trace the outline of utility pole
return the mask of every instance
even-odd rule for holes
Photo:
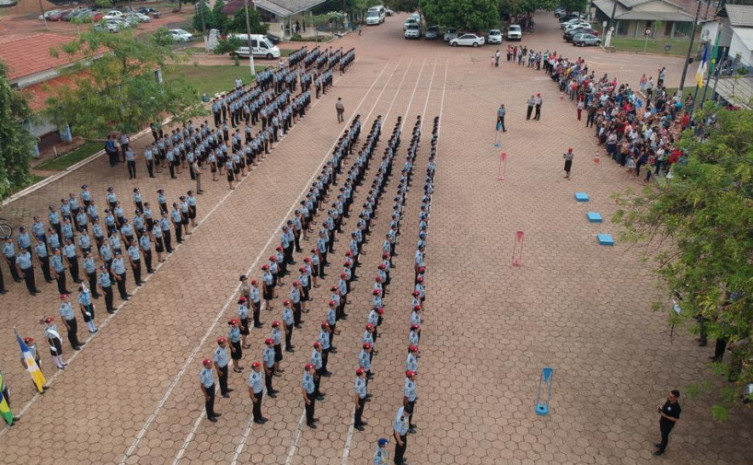
[[[245,8],[245,17],[247,37],[247,44],[249,51],[249,63],[251,76],[256,76],[255,70],[252,45],[250,28],[250,24],[248,8],[248,0],[244,0]]]
[[[39,0],[39,3],[42,14],[43,22],[44,20],[44,24],[46,31],[48,28],[48,26],[45,14],[45,10],[43,5],[42,0]]]
[[[701,7],[701,2],[698,0],[698,4],[695,17],[692,28],[690,41],[681,78],[680,84],[678,90],[681,96],[683,90],[689,64],[690,59],[690,55],[692,51],[694,40],[695,33],[698,21]]]
[[[206,51],[208,45],[207,41],[206,28],[204,12],[204,8],[206,4],[206,0],[200,0],[199,8],[199,12],[202,26],[202,33],[205,49]]]

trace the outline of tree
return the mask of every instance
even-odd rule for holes
[[[219,0],[215,2],[215,3],[211,10],[209,8],[207,0],[200,2],[198,8],[203,9],[206,30],[217,29],[224,32],[230,19],[221,11],[225,4],[225,3]],[[202,31],[202,23],[200,11],[197,8],[197,11],[193,18],[193,30]]]
[[[498,0],[420,0],[419,4],[428,24],[433,24],[456,27],[467,30],[481,30],[499,26],[500,19],[498,9]]]
[[[517,15],[535,12],[537,10],[552,10],[560,3],[559,0],[499,0],[499,10],[501,14],[504,13],[511,15]]]
[[[569,12],[577,12],[581,14],[586,12],[589,4],[589,0],[562,0],[558,3]]]
[[[753,320],[753,184],[753,150],[750,144],[750,135],[753,130],[753,111],[728,111],[708,104],[705,109],[696,112],[702,137],[693,137],[689,130],[684,133],[680,145],[688,155],[682,162],[673,165],[671,183],[665,188],[646,188],[641,194],[629,192],[615,196],[621,206],[613,220],[624,225],[623,238],[631,242],[647,244],[646,258],[653,259],[659,278],[669,293],[676,293],[680,311],[678,316],[670,311],[672,324],[690,321],[693,332],[703,331],[711,338],[726,340],[732,351],[728,365],[714,364],[715,368],[737,384],[722,388],[719,404],[711,411],[716,418],[725,418],[732,401],[738,399],[742,386],[753,382],[753,351],[749,342]],[[667,300],[656,304],[657,308],[666,307]]]
[[[226,29],[227,32],[242,33],[247,33],[246,24],[245,8],[241,8],[227,24]],[[263,23],[262,23],[260,15],[258,11],[254,10],[249,7],[248,11],[249,15],[250,33],[253,34],[266,34],[268,30],[268,25]]]
[[[25,186],[30,178],[29,161],[34,150],[35,140],[33,136],[26,127],[27,122],[34,119],[25,97],[19,92],[12,89],[6,76],[6,66],[0,62],[0,200],[6,198],[15,190]]]
[[[78,60],[76,65],[66,70],[73,78],[74,86],[59,88],[47,101],[46,115],[60,125],[69,123],[74,133],[87,137],[99,137],[113,130],[130,133],[137,131],[152,122],[160,120],[167,113],[182,119],[187,119],[202,112],[197,92],[177,73],[169,73],[176,76],[159,83],[156,78],[157,70],[167,71],[179,60],[169,47],[172,38],[161,27],[155,35],[135,37],[131,31],[124,31],[119,34],[92,31],[83,33],[78,39],[50,52],[54,55],[64,53]]]
[[[418,0],[385,0],[384,5],[396,12],[402,11],[403,12],[415,12],[418,8]]]

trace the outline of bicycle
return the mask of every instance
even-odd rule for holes
[[[8,220],[4,218],[0,218],[0,240],[5,240],[12,237],[13,233],[13,228]]]

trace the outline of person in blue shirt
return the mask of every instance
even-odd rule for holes
[[[214,373],[212,369],[212,359],[204,359],[202,363],[203,367],[199,374],[200,382],[200,387],[205,399],[205,408],[208,420],[212,422],[217,422],[217,417],[221,415],[214,411],[215,395]]]
[[[118,288],[121,299],[128,302],[130,296],[127,292],[126,287],[126,267],[122,256],[119,251],[115,251],[115,255],[110,268],[111,274],[115,280]]]
[[[238,301],[238,317],[240,321],[241,340],[243,349],[249,349],[250,345],[247,341],[248,336],[250,333],[248,323],[249,310],[247,304],[248,300],[245,296],[241,296]]]
[[[252,370],[248,380],[249,392],[249,397],[251,398],[253,405],[253,421],[258,424],[264,424],[267,420],[267,418],[263,417],[261,410],[263,395],[264,376],[262,372],[262,366],[260,362],[256,361],[251,364]]]
[[[50,259],[47,247],[43,240],[38,239],[37,245],[35,245],[34,249],[43,272],[44,277],[47,283],[49,283],[53,281],[50,270]]]
[[[141,255],[140,248],[136,241],[132,240],[128,248],[127,252],[129,260],[133,273],[134,280],[137,286],[140,286],[144,283],[141,279]]]
[[[93,304],[91,292],[83,283],[79,285],[78,303],[85,323],[86,323],[90,333],[93,334],[98,331],[94,322],[94,304]]]
[[[214,366],[217,372],[219,380],[221,395],[226,398],[229,398],[229,393],[233,390],[228,388],[227,382],[228,376],[228,366],[229,362],[227,352],[227,340],[224,336],[217,339],[218,348],[217,346],[213,357],[214,361]]]
[[[377,442],[377,447],[375,453],[373,457],[373,465],[387,465],[388,461],[388,453],[385,447],[388,443],[388,439],[384,438],[380,438]]]
[[[2,249],[3,253],[3,258],[6,262],[9,268],[14,281],[19,282],[22,280],[18,272],[16,265],[17,256],[16,251],[16,247],[11,237],[6,238],[6,239]]]
[[[24,226],[19,226],[19,232],[17,236],[17,242],[20,249],[24,249],[31,253],[31,237]]]
[[[241,373],[243,369],[240,365],[240,361],[243,355],[241,340],[240,321],[235,318],[231,318],[228,323],[230,327],[228,333],[228,339],[230,343],[231,352],[231,356],[234,372]]]
[[[407,370],[405,374],[406,376],[404,382],[404,396],[403,403],[405,412],[409,414],[408,420],[409,428],[408,432],[415,434],[416,430],[416,427],[413,423],[413,414],[415,409],[415,405],[417,401],[416,384],[415,384],[417,373],[413,370]]]
[[[77,249],[70,239],[66,239],[65,244],[62,249],[63,255],[74,283],[78,284],[82,282],[79,275],[79,265],[78,260]]]
[[[271,398],[275,398],[278,391],[273,388],[272,381],[277,372],[276,365],[276,357],[274,345],[275,341],[271,338],[267,338],[265,341],[265,348],[263,352],[263,359],[265,375],[265,382],[267,393]]]
[[[170,223],[167,211],[163,211],[161,215],[160,226],[162,233],[163,240],[165,247],[166,253],[170,254],[173,252],[171,240]]]
[[[294,352],[295,345],[294,347],[291,341],[295,322],[291,301],[287,299],[283,302],[282,320],[284,324],[285,336],[285,352]]]
[[[68,294],[71,292],[66,289],[66,278],[64,265],[64,261],[60,249],[56,249],[53,253],[51,260],[51,264],[53,276],[56,280],[59,294]]]
[[[174,202],[172,206],[173,208],[170,213],[171,220],[173,224],[175,230],[176,240],[178,244],[183,242],[182,238],[183,224],[183,216],[179,208],[179,204]]]
[[[59,312],[62,319],[67,330],[67,337],[73,349],[79,351],[81,345],[78,340],[77,333],[77,322],[69,294],[65,293],[60,295],[61,302]]]
[[[314,429],[316,428],[315,420],[314,416],[315,412],[316,394],[314,378],[315,374],[315,370],[312,364],[309,363],[305,365],[302,383],[302,391],[305,403],[306,421],[308,427]]]
[[[152,274],[155,272],[152,266],[151,235],[152,234],[145,231],[139,239],[139,245],[141,249],[141,253],[143,254],[146,267],[147,273]]]
[[[393,432],[396,442],[394,461],[395,465],[403,465],[405,462],[404,457],[407,447],[407,436],[409,428],[409,421],[402,405],[397,411],[393,424]]]
[[[112,314],[116,311],[113,305],[113,293],[111,277],[109,270],[106,265],[101,265],[97,274],[97,283],[100,290],[105,297],[106,309],[108,313]]]

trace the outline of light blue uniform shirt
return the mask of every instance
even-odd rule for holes
[[[210,368],[203,367],[200,373],[200,381],[203,386],[207,389],[211,389],[214,384],[214,377],[213,370]]]
[[[308,372],[304,372],[302,383],[303,388],[307,394],[312,394],[315,390],[314,376]]]
[[[275,352],[273,347],[266,347],[263,353],[263,360],[267,368],[271,368],[270,369],[274,366],[275,362]]]
[[[359,361],[359,366],[368,372],[371,368],[371,358],[369,353],[364,349],[363,348],[360,352],[358,357]]]
[[[322,346],[323,350],[326,350],[330,348],[330,333],[327,332],[322,329],[320,332],[318,339]]]
[[[274,342],[274,345],[281,345],[283,335],[283,331],[277,328],[273,328],[272,333],[272,338]]]
[[[239,328],[237,327],[232,327],[229,329],[228,338],[229,340],[234,343],[240,342],[241,338],[241,333]]]
[[[60,255],[53,255],[51,261],[51,265],[54,271],[59,274],[63,272],[64,268],[62,259]],[[19,259],[20,261],[20,257],[19,255]]]
[[[111,280],[109,275],[106,271],[101,273],[97,276],[98,283],[102,288],[106,288],[111,286]]]
[[[388,451],[378,445],[373,458],[373,465],[386,465],[388,462]]]
[[[291,308],[287,307],[284,307],[282,315],[282,319],[285,324],[289,326],[294,324],[294,318],[293,313]]]
[[[39,258],[44,258],[48,256],[47,248],[44,243],[40,243],[42,244],[37,244],[34,248],[35,252]]]
[[[404,383],[404,396],[411,402],[415,401],[417,397],[416,388],[415,382],[411,381],[407,376]]]
[[[243,319],[247,319],[249,314],[248,307],[244,304],[239,304],[238,308],[238,312],[239,318]]]
[[[251,371],[248,381],[248,386],[253,390],[254,394],[260,394],[263,390],[263,375],[261,372]]]
[[[8,259],[12,258],[16,256],[16,252],[15,245],[12,243],[7,242],[3,244],[3,253]]]
[[[134,261],[140,260],[140,250],[138,246],[134,245],[133,245],[128,248],[128,253],[131,259]]]
[[[126,270],[122,257],[118,257],[114,259],[111,266],[114,273],[119,275],[123,274],[127,271]]]
[[[365,380],[358,376],[356,376],[355,384],[354,389],[356,394],[357,394],[360,399],[364,399],[366,397],[367,393],[367,388]]]
[[[409,427],[408,418],[405,414],[404,407],[401,406],[397,411],[396,415],[394,419],[393,426],[394,431],[400,436],[404,436],[407,434]]]
[[[72,304],[69,302],[63,302],[60,306],[59,312],[61,317],[65,320],[71,320],[75,319],[75,314],[73,310]]]
[[[315,348],[314,348],[310,357],[310,363],[318,370],[322,368],[323,362],[321,353]]]
[[[214,354],[214,360],[219,367],[224,367],[228,365],[228,360],[227,349],[218,346]]]
[[[109,261],[113,260],[113,253],[112,249],[109,244],[105,244],[107,245],[103,245],[100,249],[100,253],[104,261]]]

